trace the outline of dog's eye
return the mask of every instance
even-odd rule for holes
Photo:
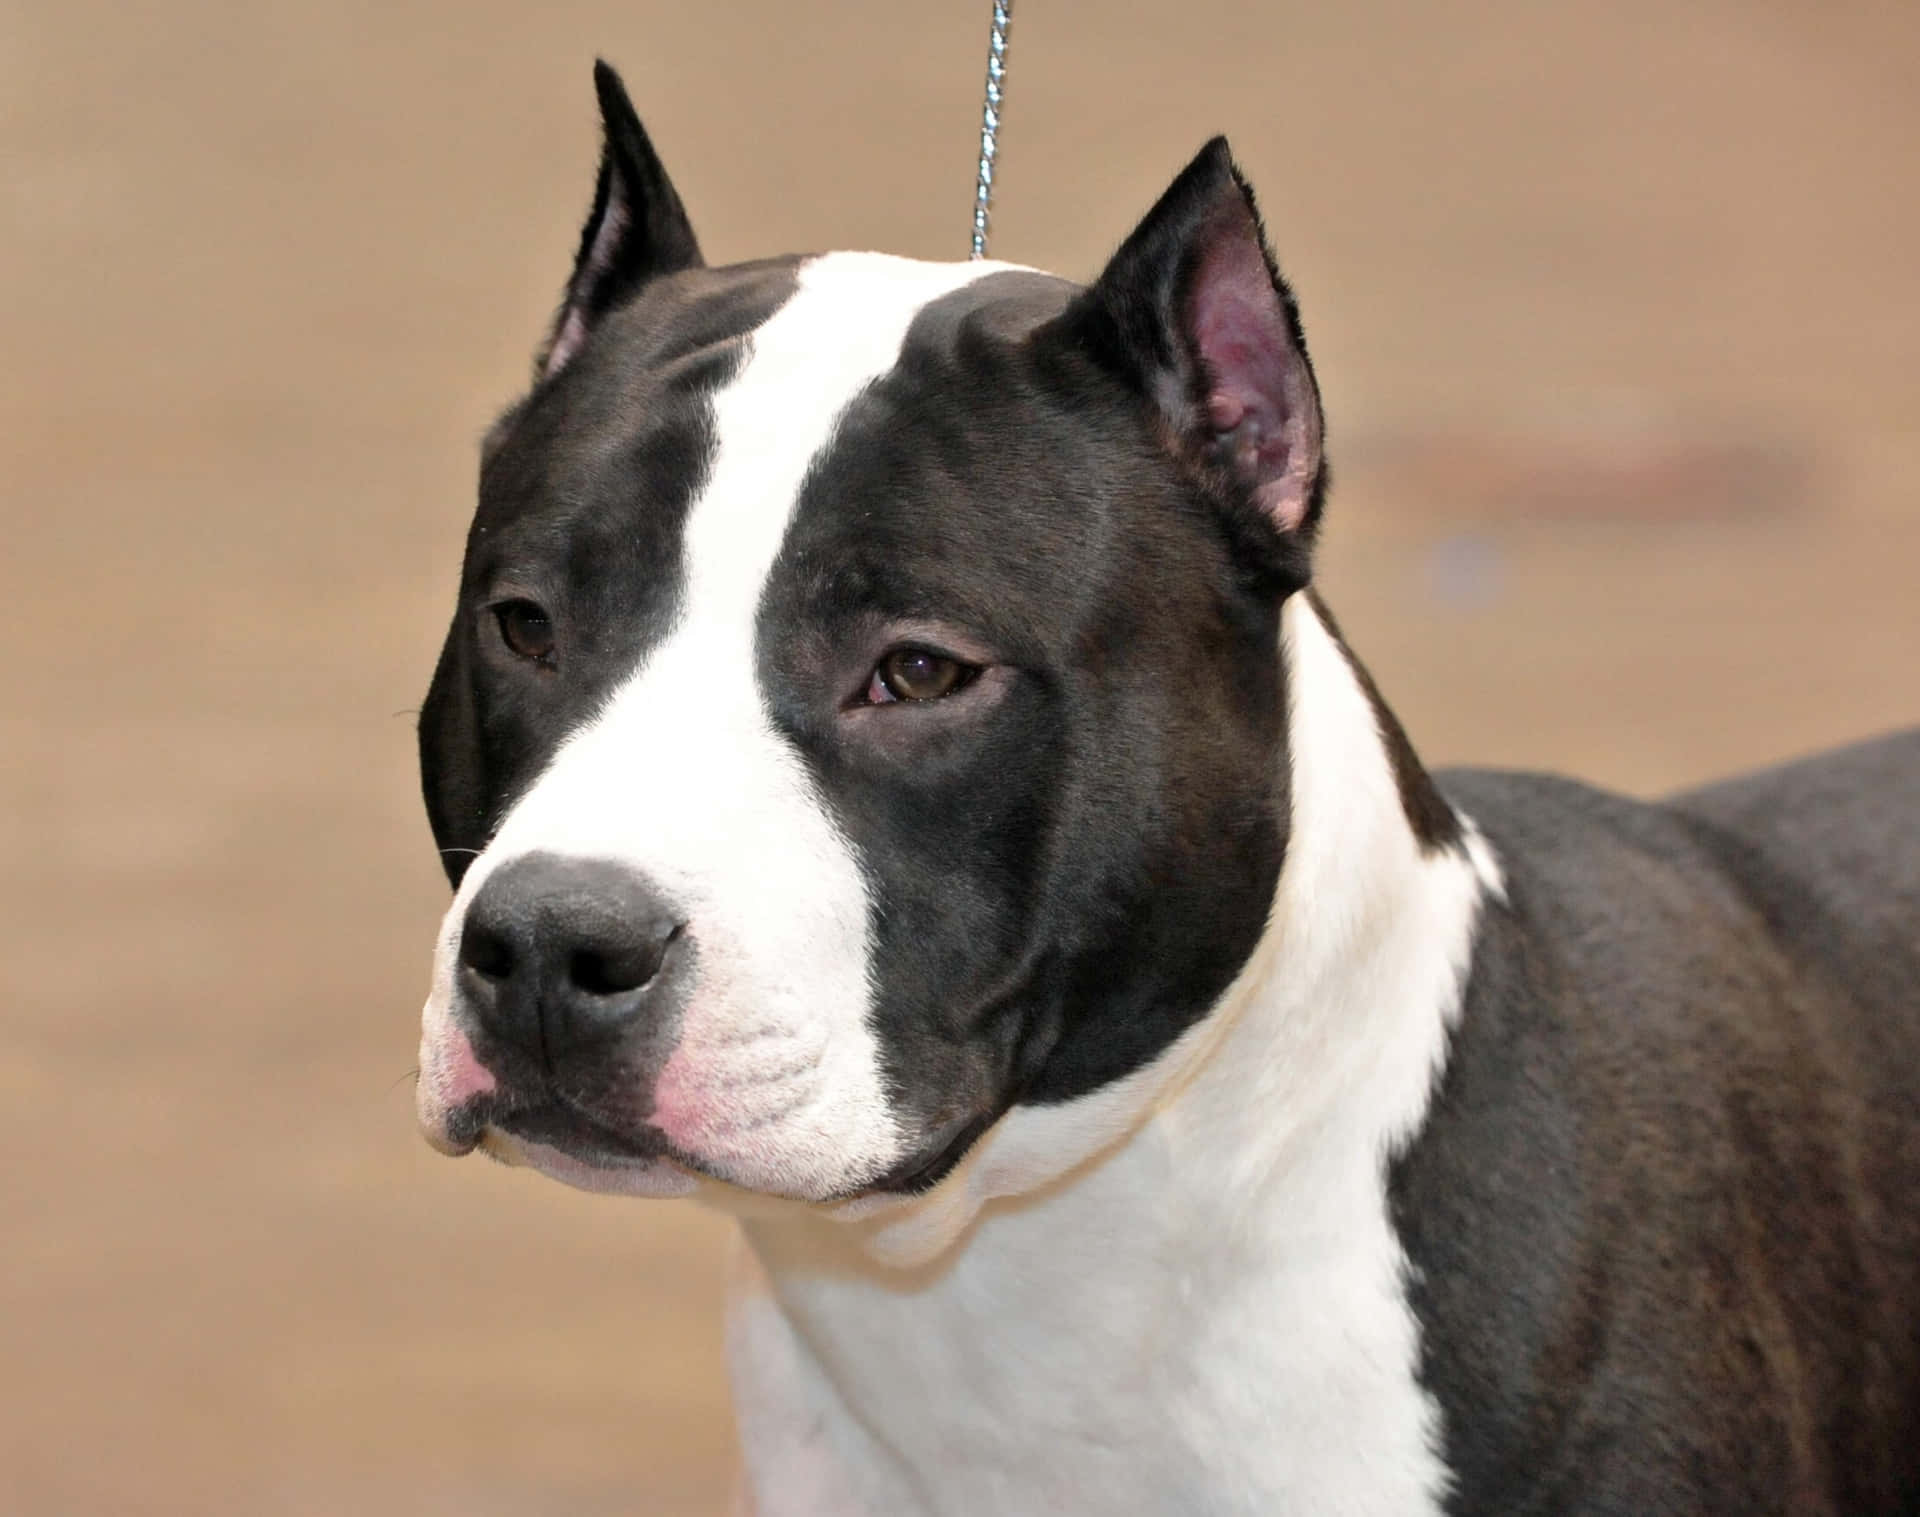
[[[905,647],[888,652],[875,669],[868,684],[866,699],[870,704],[934,700],[951,694],[966,684],[977,671],[953,659],[923,648]]]
[[[503,641],[511,651],[524,658],[538,662],[550,661],[555,645],[555,637],[551,619],[543,608],[530,600],[511,600],[493,608]]]

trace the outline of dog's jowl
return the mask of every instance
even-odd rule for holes
[[[531,391],[488,436],[457,609],[421,720],[427,806],[454,884],[424,1018],[419,1109],[427,1136],[601,1191],[704,1198],[741,1218],[728,1336],[753,1511],[777,1514],[1920,1513],[1920,734],[1909,733],[1652,805],[1540,776],[1427,772],[1311,587],[1325,481],[1320,400],[1294,305],[1223,141],[1205,147],[1088,286],[1009,266],[832,253],[712,269],[616,77],[598,72],[606,150],[577,261]]]

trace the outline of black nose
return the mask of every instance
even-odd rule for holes
[[[462,990],[485,1032],[554,1066],[569,1055],[599,1049],[630,1031],[651,1012],[681,925],[671,907],[643,877],[611,861],[532,853],[498,867],[475,895],[464,920],[459,954]]]

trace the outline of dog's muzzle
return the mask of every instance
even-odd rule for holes
[[[507,861],[486,878],[462,917],[448,995],[423,1045],[423,1126],[434,1145],[455,1153],[474,1147],[491,1130],[588,1159],[623,1165],[658,1159],[666,1145],[649,1122],[655,1081],[673,1051],[692,975],[693,950],[682,918],[647,878],[614,861],[534,851]]]

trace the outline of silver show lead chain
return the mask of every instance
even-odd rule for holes
[[[1007,40],[1013,0],[993,0],[989,55],[986,78],[977,184],[972,219],[971,258],[977,260],[987,256],[990,208],[1006,68]]]

